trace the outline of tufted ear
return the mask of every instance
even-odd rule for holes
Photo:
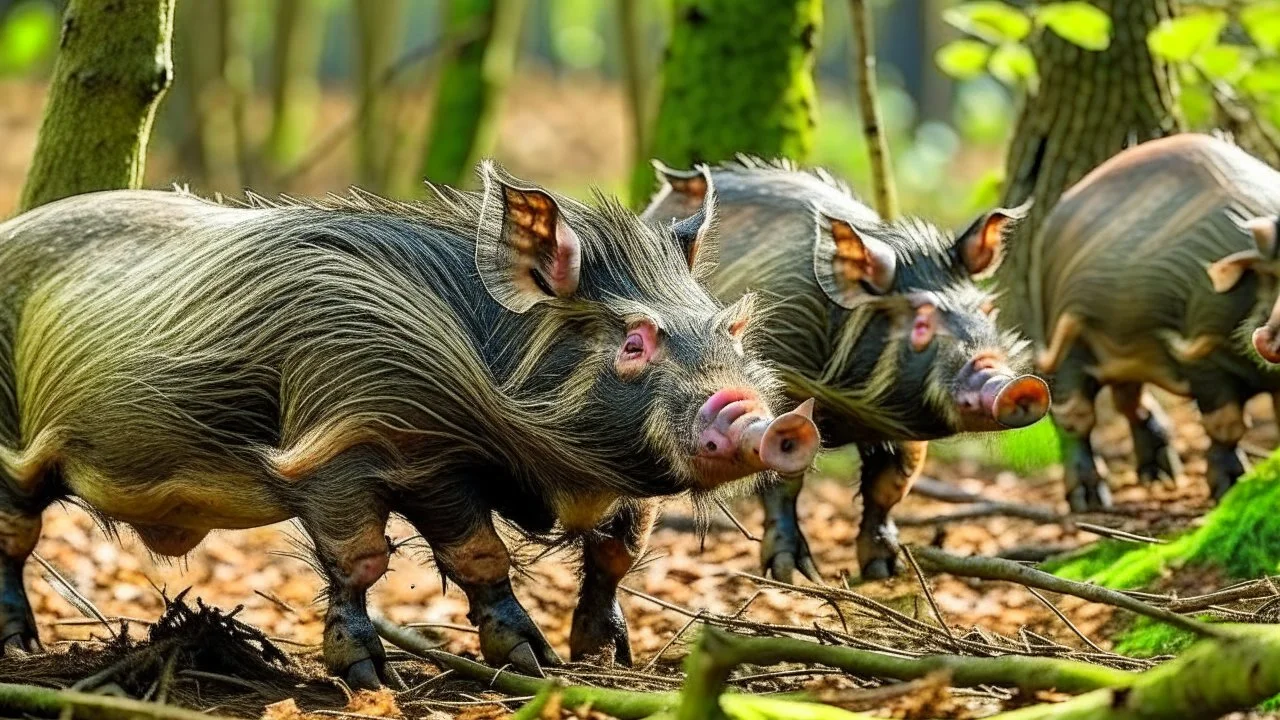
[[[982,215],[964,231],[957,238],[952,251],[955,258],[965,268],[969,275],[977,279],[988,277],[998,268],[1003,258],[1006,234],[1018,220],[1024,219],[1033,202],[1029,200],[1017,208],[996,208]]]
[[[672,229],[679,247],[689,266],[696,276],[700,278],[708,277],[713,272],[718,261],[718,246],[714,229],[717,220],[715,193],[709,169],[701,165],[695,170],[701,179],[697,183],[700,189],[700,207],[694,214],[673,224]]]
[[[519,182],[486,160],[478,169],[484,185],[481,219],[477,236],[475,258],[477,270],[487,290],[495,300],[513,312],[523,313],[537,303],[555,297],[571,297],[578,288],[581,252],[580,239],[565,220],[556,201],[547,191]]]
[[[1255,242],[1255,247],[1230,254],[1208,265],[1206,269],[1215,292],[1224,293],[1232,290],[1249,270],[1264,272],[1274,275],[1280,275],[1280,264],[1276,260],[1278,235],[1280,235],[1280,217],[1257,217],[1244,222],[1242,228],[1251,234]]]
[[[819,284],[830,299],[841,307],[852,308],[867,296],[885,293],[892,287],[896,269],[896,257],[891,247],[882,241],[859,230],[850,223],[815,211],[814,271]]]

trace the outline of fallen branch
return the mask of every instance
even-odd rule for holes
[[[1099,586],[1069,580],[1007,560],[981,556],[960,557],[932,547],[917,546],[912,549],[916,557],[934,569],[954,575],[1012,582],[1035,588],[1076,596],[1089,601],[1107,604],[1149,617],[1186,631],[1203,636],[1215,636],[1219,633],[1215,627],[1152,605],[1120,592]]]
[[[1091,692],[1059,704],[1033,706],[994,716],[992,720],[1169,720],[1193,718],[1216,718],[1232,712],[1251,708],[1280,692],[1280,627],[1251,625],[1238,626],[1224,625],[1217,638],[1200,642],[1174,660],[1135,676],[1128,685]]]
[[[9,712],[58,717],[63,715],[106,720],[144,718],[159,720],[221,720],[221,717],[179,707],[118,697],[0,682],[0,707]]]

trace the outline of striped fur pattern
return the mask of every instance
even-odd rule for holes
[[[1029,363],[1025,343],[1013,334],[1000,332],[986,311],[991,297],[977,286],[957,258],[954,239],[929,223],[912,218],[887,223],[854,197],[847,186],[822,170],[800,170],[788,162],[744,157],[710,170],[718,200],[720,265],[712,280],[713,291],[727,302],[754,291],[769,319],[765,324],[762,353],[778,366],[790,393],[797,399],[812,396],[851,435],[862,441],[928,439],[955,434],[960,421],[953,397],[953,385],[962,367],[981,352],[993,351],[1007,358],[1007,364],[1016,371]],[[814,247],[822,215],[846,221],[862,235],[880,239],[896,254],[897,270],[892,288],[877,294],[866,292],[850,309],[837,306],[824,293],[815,274]],[[943,317],[939,337],[922,353],[908,346],[913,299],[924,298],[938,307]],[[692,212],[695,200],[666,185],[643,215],[649,221],[666,222]]]
[[[466,483],[494,494],[496,507],[539,527],[552,519],[587,528],[627,499],[699,490],[692,468],[694,414],[707,397],[724,386],[747,386],[774,398],[776,381],[726,331],[750,303],[724,309],[694,280],[671,234],[651,230],[614,201],[598,197],[594,207],[556,196],[562,215],[582,243],[581,282],[572,298],[549,297],[520,312],[509,311],[484,289],[479,275],[496,269],[477,266],[477,243],[491,242],[500,231],[502,202],[495,189],[516,181],[486,164],[484,194],[434,187],[432,200],[404,204],[360,193],[317,201],[248,199],[245,207],[222,206],[180,192],[124,191],[93,194],[61,201],[0,224],[0,470],[22,493],[55,480],[106,516],[133,523],[202,530],[253,526],[293,517],[308,503],[349,501],[371,490],[379,497],[433,498],[439,488]],[[647,317],[663,330],[665,359],[631,381],[615,376],[612,363],[630,320]],[[374,456],[348,497],[314,497],[311,479],[357,451]]]
[[[1253,329],[1265,320],[1275,293],[1274,279],[1250,272],[1228,293],[1215,292],[1205,268],[1218,259],[1256,247],[1245,222],[1250,218],[1280,213],[1280,174],[1224,139],[1188,134],[1144,143],[1126,151],[1100,166],[1064,195],[1032,242],[1030,292],[1032,324],[1025,331],[1044,349],[1063,316],[1079,317],[1079,343],[1086,348],[1094,363],[1090,371],[1103,382],[1128,381],[1153,382],[1178,393],[1188,393],[1187,364],[1209,365],[1237,376],[1260,389],[1280,388],[1280,374],[1262,370],[1248,339]],[[1179,351],[1198,340],[1215,343],[1213,354],[1192,364],[1184,361]]]

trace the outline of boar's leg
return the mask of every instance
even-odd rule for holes
[[[1237,446],[1245,431],[1243,404],[1249,395],[1230,378],[1218,374],[1214,377],[1192,378],[1192,392],[1201,412],[1203,425],[1212,442],[1206,456],[1207,466],[1206,476],[1213,499],[1220,500],[1231,488],[1245,471],[1242,456]]]
[[[1064,465],[1064,478],[1069,506],[1074,513],[1109,508],[1112,502],[1110,489],[1099,467],[1091,445],[1091,433],[1096,423],[1095,401],[1101,387],[1097,379],[1087,373],[1084,368],[1092,363],[1092,355],[1077,345],[1061,366],[1054,382],[1055,403],[1051,407],[1051,414],[1058,429],[1058,437]]]
[[[644,551],[656,516],[657,502],[642,501],[626,506],[605,524],[583,540],[583,571],[579,601],[574,613],[570,638],[571,660],[576,661],[591,659],[611,659],[619,665],[630,666],[632,662],[627,625],[617,598],[618,585]]]
[[[780,482],[768,484],[760,493],[764,514],[764,534],[761,546],[761,561],[764,574],[786,583],[792,583],[794,571],[798,569],[805,577],[815,583],[821,583],[821,576],[812,558],[807,541],[799,524],[797,512],[797,500],[803,486],[804,476],[800,475],[782,478]]]
[[[319,485],[320,477],[307,482],[323,501],[309,505],[299,516],[304,527],[313,540],[316,558],[326,577],[328,602],[323,640],[323,657],[329,671],[345,680],[352,689],[378,689],[384,677],[385,652],[367,612],[366,592],[387,570],[390,548],[385,533],[387,514],[372,497],[352,496],[349,488],[344,492],[338,488]]]
[[[896,525],[889,516],[890,510],[908,494],[911,485],[922,470],[927,451],[927,443],[915,441],[884,445],[880,444],[859,446],[862,462],[860,491],[863,501],[863,513],[857,544],[857,554],[863,580],[883,579],[894,575],[898,572],[897,557],[898,545]]]
[[[511,565],[508,550],[494,529],[489,508],[469,495],[447,498],[436,495],[431,503],[424,503],[412,511],[401,510],[430,544],[437,564],[445,576],[462,588],[469,601],[468,619],[479,629],[481,650],[486,662],[495,667],[510,665],[527,674],[542,676],[540,664],[555,665],[561,661],[514,594],[509,576]]]
[[[23,568],[39,539],[42,524],[41,513],[48,503],[47,499],[28,496],[15,490],[15,484],[10,478],[0,478],[0,645],[5,656],[23,652],[35,652],[41,650],[34,618],[23,581]]]
[[[1111,386],[1113,403],[1117,411],[1128,420],[1132,435],[1137,465],[1137,476],[1141,482],[1151,482],[1161,477],[1175,480],[1180,470],[1179,460],[1169,444],[1169,432],[1166,418],[1162,409],[1151,396],[1144,394],[1141,383],[1119,383]]]

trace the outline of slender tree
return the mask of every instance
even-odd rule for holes
[[[647,153],[648,107],[647,84],[645,69],[641,11],[638,0],[620,0],[618,7],[618,28],[624,77],[632,123],[633,163],[644,159]]]
[[[822,0],[777,0],[745,3],[740,0],[673,0],[673,26],[663,68],[661,97],[649,154],[674,167],[687,167],[694,163],[723,161],[740,152],[805,161],[812,149],[818,99],[813,74],[816,43],[821,31]],[[633,203],[643,203],[653,189],[653,173],[646,167],[635,173],[632,191]]]
[[[67,196],[103,189],[138,187],[142,182],[148,140],[155,112],[172,79],[171,41],[175,0],[121,0],[109,3],[98,0],[72,0],[65,13],[60,49],[29,175],[22,193],[21,206],[24,210]]]
[[[264,151],[267,160],[276,172],[296,161],[310,138],[319,98],[318,68],[323,46],[323,36],[329,5],[326,0],[278,0],[276,8],[274,52],[274,78],[272,102],[272,123]]]
[[[356,63],[359,110],[357,134],[357,161],[359,182],[370,189],[381,190],[386,179],[388,123],[383,75],[395,58],[403,13],[402,0],[353,0],[353,12],[356,23]]]
[[[1179,0],[1092,0],[1092,4],[1108,13],[1112,21],[1111,45],[1104,51],[1087,51],[1045,29],[1031,43],[1041,77],[1039,92],[1025,99],[1006,161],[1005,206],[1014,207],[1031,197],[1035,202],[1026,219],[1020,223],[998,275],[1002,289],[1001,320],[1015,327],[1026,327],[1027,285],[1031,239],[1062,193],[1098,165],[1131,144],[1175,133],[1184,127],[1178,112],[1176,78],[1169,67],[1151,56],[1146,37],[1159,22],[1177,15]]]
[[[191,104],[206,189],[235,192],[250,183],[246,111],[247,95],[251,91],[252,73],[247,44],[247,25],[244,13],[247,7],[242,0],[201,0],[181,3],[179,10],[180,64],[184,75],[183,84],[189,83],[187,95]]]
[[[854,53],[858,86],[859,105],[870,158],[870,164],[877,209],[880,216],[887,220],[895,219],[899,212],[896,188],[889,148],[883,125],[883,119],[878,99],[876,80],[876,57],[874,48],[870,11],[865,0],[850,0],[851,23],[854,31]]]
[[[469,176],[471,166],[492,147],[495,137],[499,102],[513,68],[518,49],[526,0],[456,0],[447,6],[446,31],[458,39],[445,65],[440,77],[421,174],[434,181],[459,184]]]

